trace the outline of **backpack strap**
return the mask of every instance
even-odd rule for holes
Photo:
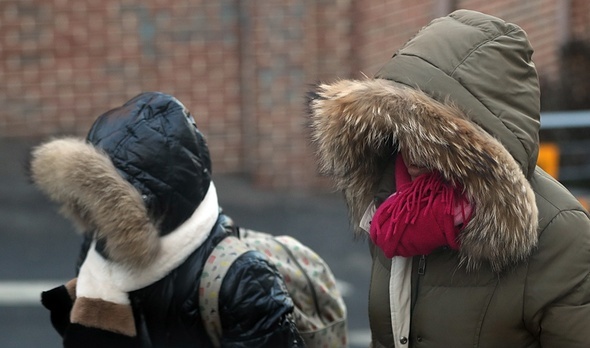
[[[204,266],[200,281],[199,290],[199,307],[202,320],[208,335],[215,347],[219,347],[222,335],[221,322],[219,312],[219,294],[224,277],[234,262],[243,254],[251,250],[235,236],[228,236],[218,243],[208,258]]]

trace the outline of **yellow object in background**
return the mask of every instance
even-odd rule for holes
[[[560,154],[559,147],[554,143],[540,143],[539,154],[537,162],[537,165],[554,178],[558,180],[559,172],[559,164]]]
[[[587,199],[583,197],[579,197],[579,195],[577,198],[578,200],[582,205],[585,209],[590,211],[590,205]]]

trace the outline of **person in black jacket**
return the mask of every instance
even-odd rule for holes
[[[205,140],[187,109],[173,96],[155,92],[139,94],[122,106],[104,113],[94,123],[86,139],[64,138],[49,141],[33,150],[30,168],[32,181],[51,199],[62,206],[62,212],[79,226],[85,237],[80,257],[77,276],[67,284],[42,293],[42,303],[49,310],[53,326],[63,338],[63,347],[213,347],[199,312],[199,299],[206,284],[199,284],[203,267],[218,242],[236,231],[231,220],[220,209],[211,175],[211,160]],[[218,294],[222,336],[220,346],[225,347],[299,347],[304,345],[292,318],[293,304],[280,274],[260,253],[252,251],[243,255],[231,267]]]

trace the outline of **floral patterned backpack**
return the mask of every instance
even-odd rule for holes
[[[283,277],[289,293],[295,305],[294,316],[296,325],[307,346],[311,348],[334,348],[347,347],[347,325],[345,304],[336,284],[334,275],[326,263],[312,250],[290,236],[277,236],[240,228],[240,238],[229,236],[222,240],[213,251],[206,262],[200,282],[200,309],[204,324],[213,343],[218,347],[221,334],[221,326],[218,311],[218,295],[224,277],[233,262],[244,253],[253,250],[257,250],[267,257],[277,268]]]

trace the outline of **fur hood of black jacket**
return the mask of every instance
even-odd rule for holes
[[[63,337],[65,346],[85,346],[89,341],[98,346],[125,347],[170,347],[207,346],[211,344],[199,312],[200,277],[211,252],[220,240],[236,232],[237,226],[221,211],[211,176],[211,161],[205,140],[188,110],[173,96],[155,92],[148,92],[135,97],[120,107],[108,111],[96,120],[86,139],[71,137],[53,139],[35,148],[31,155],[30,172],[32,182],[53,201],[60,205],[62,213],[76,224],[84,237],[77,278],[60,287],[42,293],[42,303],[50,310],[54,326]],[[223,339],[226,344],[268,347],[301,345],[301,339],[292,320],[293,303],[276,268],[260,253],[248,252],[232,263],[219,294],[221,320],[224,326]]]
[[[211,160],[205,140],[187,109],[175,97],[157,92],[149,92],[140,94],[123,105],[105,113],[96,120],[89,132],[86,140],[75,138],[62,138],[47,142],[34,150],[30,167],[32,181],[54,201],[61,205],[61,212],[75,223],[81,231],[97,241],[97,248],[106,258],[132,267],[141,268],[149,264],[159,252],[159,238],[174,230],[190,217],[206,195],[211,181]]]

